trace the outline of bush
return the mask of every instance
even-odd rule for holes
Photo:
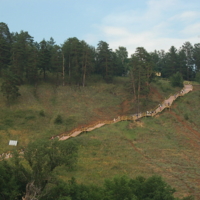
[[[28,115],[30,116],[26,116],[25,119],[28,120],[34,120],[35,118],[35,116],[33,115]]]
[[[62,124],[63,123],[63,119],[62,119],[61,115],[57,115],[56,119],[54,121],[55,124]]]
[[[177,73],[172,75],[170,78],[171,83],[173,87],[183,87],[183,79],[182,75],[178,72]]]
[[[196,74],[195,81],[199,83],[200,83],[200,72],[197,72]]]
[[[45,114],[43,110],[40,110],[39,115],[43,117],[45,116]]]

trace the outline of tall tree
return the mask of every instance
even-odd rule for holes
[[[105,41],[101,41],[98,43],[97,52],[97,73],[101,74],[106,81],[109,82],[112,80],[113,74],[113,70],[112,55],[112,51],[109,47],[108,43],[104,42]]]
[[[6,23],[1,22],[0,25],[0,77],[2,74],[2,70],[7,68],[10,63],[10,59],[11,53],[10,51],[11,47],[11,35],[8,27]]]
[[[147,51],[142,47],[138,47],[135,52],[136,53],[131,56],[130,65],[130,78],[132,91],[134,94],[134,98],[137,99],[138,109],[138,113],[140,110],[139,108],[141,91],[147,96],[149,92],[149,84],[151,80],[153,73],[152,67],[153,65],[149,55]]]
[[[47,41],[46,40],[42,40],[39,44],[39,50],[38,63],[38,67],[43,74],[43,78],[45,81],[46,77],[46,72],[51,70],[51,54],[49,46]]]
[[[172,48],[170,48],[168,53],[166,55],[166,67],[167,67],[165,71],[166,73],[166,77],[170,77],[171,76],[178,71],[179,66],[178,57],[177,49],[173,46],[170,47]]]
[[[186,81],[187,77],[187,69],[188,71],[187,66],[187,59],[185,51],[181,48],[178,53],[179,70],[178,68],[177,72],[180,72],[182,76]]]
[[[120,63],[120,69],[119,67],[118,72],[119,70],[118,75],[126,74],[127,72],[127,67],[128,57],[128,53],[126,47],[119,46],[118,49],[115,50],[117,57],[118,59],[119,57]]]
[[[186,75],[187,80],[191,80],[191,79],[195,77],[193,77],[194,67],[193,52],[193,47],[190,42],[185,42],[182,47],[182,48],[186,55],[186,64],[187,68]]]
[[[13,42],[11,52],[12,53],[11,58],[11,64],[13,73],[22,78],[22,79],[27,78],[27,76],[29,69],[29,64],[33,65],[31,64],[33,63],[29,63],[29,60],[32,55],[32,52],[29,50],[32,48],[33,42],[33,37],[28,34],[28,32],[21,31],[20,33],[14,33],[12,37]]]
[[[161,66],[159,64],[160,59],[159,56],[159,52],[155,50],[154,52],[150,52],[149,54],[153,65],[153,68],[154,72],[161,72]]]
[[[200,71],[200,43],[198,43],[194,45],[193,54],[195,69],[195,71],[198,72]]]
[[[82,85],[84,88],[86,80],[86,75],[90,75],[94,70],[95,60],[95,51],[94,47],[88,45],[85,41],[81,41],[81,60],[80,58],[81,65],[82,71],[81,69],[82,75]]]
[[[51,66],[52,72],[56,74],[56,84],[58,85],[59,78],[59,74],[62,74],[62,64],[63,60],[62,62],[63,59],[61,47],[57,45],[54,45],[52,49],[51,50]]]
[[[167,72],[167,67],[168,69],[167,62],[167,54],[164,50],[160,50],[159,52],[158,50],[158,57],[159,59],[157,64],[157,68],[160,73],[161,71],[161,76],[164,77],[168,77]]]
[[[68,73],[68,78],[70,84],[73,81],[78,84],[81,82],[81,64],[80,60],[81,56],[81,45],[79,40],[75,37],[74,38],[70,38],[66,41],[64,43],[62,46],[62,50],[65,63],[65,68]]]

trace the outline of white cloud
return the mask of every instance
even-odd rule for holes
[[[103,19],[103,24],[107,24],[122,25],[128,25],[136,22],[140,19],[139,12],[132,10],[128,10],[120,13],[114,13],[110,14]]]
[[[189,20],[194,19],[200,16],[200,14],[198,12],[192,11],[185,11],[187,12],[183,12],[180,16],[180,19],[185,20],[191,19]]]
[[[196,36],[200,35],[200,23],[194,23],[196,24],[192,24],[185,27],[181,32],[182,33],[187,36]]]
[[[183,12],[171,17],[169,20],[170,21],[173,23],[174,22],[181,23],[179,22],[186,24],[190,23],[199,19],[200,17],[200,13],[199,13],[195,11],[187,11]]]
[[[156,9],[157,13],[159,11],[161,12],[167,10],[173,6],[177,5],[179,3],[178,0],[161,0],[163,1],[157,0],[150,0],[148,1],[147,2],[148,7],[149,5],[149,10],[153,10],[155,11]]]
[[[125,28],[115,27],[105,26],[107,27],[103,27],[103,31],[106,35],[111,36],[123,36],[124,37],[129,35],[129,33]]]
[[[113,13],[106,16],[102,19],[102,23],[95,26],[97,30],[99,36],[110,45],[110,47],[114,50],[121,46],[126,47],[129,53],[129,56],[134,53],[137,47],[144,47],[147,51],[151,51],[163,49],[167,52],[172,45],[177,48],[181,47],[184,42],[189,41],[192,43],[198,43],[198,36],[200,36],[200,23],[195,22],[200,18],[200,13],[194,10],[188,10],[184,3],[179,0],[150,0],[146,2],[146,6],[142,9],[137,7],[134,11],[132,8],[116,13]]]

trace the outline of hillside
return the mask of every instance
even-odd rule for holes
[[[176,196],[181,197],[191,194],[198,198],[200,197],[199,178],[200,171],[198,167],[200,161],[198,156],[199,152],[200,136],[198,132],[200,124],[199,121],[199,103],[200,91],[197,85],[194,91],[177,100],[173,105],[171,110],[167,110],[153,118],[145,118],[137,122],[121,122],[98,129],[91,132],[85,133],[73,139],[79,143],[79,159],[76,171],[70,172],[66,172],[64,167],[57,168],[55,173],[65,180],[68,180],[72,175],[76,178],[78,182],[101,184],[105,178],[111,178],[116,175],[127,175],[134,178],[139,175],[148,177],[154,174],[160,174],[171,185],[177,189]],[[0,148],[0,152],[5,152],[16,148],[8,146],[8,139],[16,139],[20,142],[18,148],[23,147],[30,142],[39,138],[48,139],[53,135],[55,135],[70,131],[71,129],[98,121],[104,119],[112,119],[118,115],[136,113],[136,104],[132,101],[131,96],[127,88],[127,78],[116,78],[113,84],[91,84],[84,88],[80,87],[61,86],[56,88],[49,84],[43,83],[36,88],[33,86],[22,86],[20,89],[21,96],[15,104],[8,108],[5,103],[2,96],[0,100],[0,139],[1,143]],[[141,108],[144,111],[154,107],[170,94],[180,90],[180,88],[171,88],[167,81],[159,80],[151,84],[151,92],[148,99],[142,99]],[[55,124],[54,121],[58,115],[62,115],[62,124]]]
[[[199,167],[200,161],[199,157],[200,143],[200,135],[198,131],[200,127],[199,110],[199,105],[200,89],[196,86],[194,91],[181,98],[176,101],[171,110],[164,111],[162,114],[158,115],[154,118],[146,118],[136,122],[121,122],[111,125],[106,126],[84,134],[74,139],[80,144],[80,156],[76,172],[66,173],[63,168],[58,169],[56,173],[62,178],[66,180],[73,175],[79,182],[101,184],[105,178],[112,178],[113,176],[126,175],[133,178],[139,175],[148,177],[154,174],[160,174],[171,185],[177,189],[176,196],[181,197],[191,194],[195,196],[198,200],[200,197],[200,171]]]
[[[7,146],[10,139],[18,140],[18,147],[19,149],[27,145],[31,141],[38,139],[48,139],[55,135],[68,132],[75,128],[91,124],[99,120],[108,120],[121,115],[135,113],[137,108],[136,103],[132,99],[130,92],[127,88],[128,86],[128,78],[124,78],[116,77],[112,84],[106,84],[103,80],[99,80],[96,82],[91,80],[87,87],[67,86],[63,87],[63,86],[56,87],[52,84],[42,82],[36,86],[38,87],[27,85],[20,86],[20,91],[21,95],[14,104],[9,107],[6,106],[5,99],[0,92],[0,139],[1,143],[0,148],[0,153],[6,152],[11,150],[16,147]],[[141,105],[141,111],[155,106],[169,93],[179,89],[174,89],[168,86],[167,83],[161,80],[156,83],[152,84],[152,91],[148,99],[143,99]],[[53,123],[59,114],[62,119],[62,123],[58,124]]]

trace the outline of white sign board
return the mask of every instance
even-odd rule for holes
[[[9,145],[16,146],[17,146],[17,141],[15,140],[10,140],[9,143]]]

